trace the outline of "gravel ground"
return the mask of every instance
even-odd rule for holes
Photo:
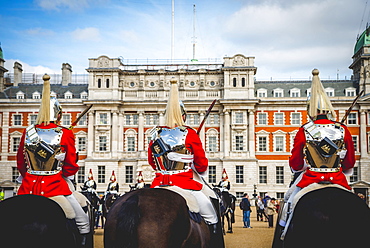
[[[236,223],[233,224],[233,233],[229,235],[229,233],[224,236],[225,240],[225,244],[226,248],[271,248],[274,232],[274,228],[268,228],[268,222],[257,222],[256,217],[256,213],[255,208],[252,208],[251,219],[251,226],[254,228],[243,228],[242,217],[242,211],[238,208],[235,215]],[[103,248],[103,229],[100,228],[95,230],[94,239],[94,248]],[[274,223],[276,220],[276,214],[274,217]]]

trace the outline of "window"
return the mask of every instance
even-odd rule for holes
[[[235,150],[238,151],[243,151],[244,149],[243,141],[243,137],[242,135],[238,135],[236,136],[235,137]]]
[[[284,147],[285,143],[284,140],[284,136],[274,136],[275,140],[275,151],[278,152],[284,152]]]
[[[295,88],[291,90],[290,91],[290,97],[300,97],[300,90],[296,88]]]
[[[20,91],[16,93],[16,99],[24,99],[25,97],[24,98],[24,93],[21,91]]]
[[[236,183],[244,183],[244,166],[238,166],[237,164],[236,169]]]
[[[355,152],[358,151],[358,136],[352,136],[353,141],[354,145],[354,148]]]
[[[291,125],[300,125],[301,121],[301,114],[299,113],[291,113]]]
[[[237,78],[233,78],[233,87],[236,87],[237,86],[236,79]]]
[[[125,183],[133,183],[134,174],[133,171],[133,166],[126,166],[125,169]]]
[[[285,195],[285,193],[283,192],[276,192],[276,198],[279,199],[284,199]]]
[[[353,173],[350,177],[350,182],[354,182],[358,181],[358,167],[353,167]]]
[[[208,172],[208,181],[210,184],[214,184],[218,183],[216,181],[216,166],[209,166],[208,169],[209,167]]]
[[[348,115],[347,122],[349,124],[356,125],[357,123],[357,113],[351,113]]]
[[[98,79],[98,88],[101,88],[101,79]]]
[[[208,151],[211,152],[217,152],[217,137],[215,136],[208,136]]]
[[[40,99],[41,94],[40,93],[36,91],[36,93],[35,91],[32,95],[32,99]]]
[[[87,124],[87,115],[85,114],[86,115],[82,116],[78,123],[78,125],[83,126]]]
[[[14,182],[15,183],[17,178],[18,178],[20,174],[17,168],[18,167],[12,167],[12,182]]]
[[[214,125],[218,125],[219,123],[219,115],[218,114],[214,114],[213,117],[213,123]]]
[[[279,89],[281,88],[277,89],[274,89],[273,92],[274,97],[275,97],[279,98],[284,97],[284,93],[283,89]]]
[[[69,91],[67,91],[66,93],[65,91],[64,98],[67,99],[72,99],[73,98],[73,94]]]
[[[235,122],[233,123],[238,124],[243,124],[244,122],[244,113],[242,112],[235,112]]]
[[[71,119],[70,121],[71,117],[70,114],[62,114],[62,119],[61,121],[63,126],[67,126],[71,124]]]
[[[14,114],[13,117],[13,125],[16,126],[21,126],[22,124],[22,115],[20,114]]]
[[[276,184],[284,184],[284,167],[282,166],[277,166],[276,169]]]
[[[84,91],[85,92],[80,93],[81,100],[82,99],[87,99],[88,97],[88,93]]]
[[[345,95],[349,97],[353,97],[356,96],[356,89],[354,88],[349,88],[345,89]]]
[[[267,125],[267,113],[258,113],[258,125]]]
[[[199,114],[189,114],[187,115],[186,124],[191,126],[194,125],[199,125],[200,121],[198,120],[200,119]]]
[[[236,192],[236,198],[239,199],[243,197],[244,193],[245,192]]]
[[[267,182],[267,167],[265,166],[260,166],[259,169],[259,183],[264,184],[268,183]]]
[[[78,137],[78,144],[77,151],[81,152],[86,151],[86,137]]]
[[[18,150],[19,145],[20,143],[21,137],[13,137],[12,140],[12,150],[10,151],[15,152],[19,151]]]
[[[99,136],[99,151],[107,151],[107,137],[105,136]]]
[[[99,124],[104,124],[102,125],[108,124],[108,114],[106,113],[100,113],[99,116]]]
[[[260,98],[267,97],[267,90],[262,88],[263,89],[258,89],[257,92],[257,97]]]
[[[85,166],[80,166],[77,174],[77,183],[84,183],[85,181]]]
[[[274,124],[277,125],[283,125],[284,123],[284,113],[274,113]]]
[[[325,90],[326,94],[330,97],[334,97],[335,96],[334,91],[334,89],[332,88],[326,88]]]
[[[105,183],[105,175],[106,173],[105,166],[98,166],[98,183]]]
[[[264,137],[258,137],[258,151],[266,152],[267,150],[267,137],[263,136]]]
[[[245,87],[245,78],[242,78],[242,87]]]
[[[128,137],[127,140],[127,151],[135,151],[135,137]]]
[[[106,79],[106,88],[109,88],[109,79]]]
[[[37,115],[35,114],[31,114],[29,117],[29,125],[32,125],[36,123]]]
[[[159,116],[155,114],[149,114],[145,115],[145,125],[159,125]]]

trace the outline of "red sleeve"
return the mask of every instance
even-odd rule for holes
[[[351,134],[346,126],[343,126],[345,130],[344,141],[347,152],[345,157],[342,161],[341,163],[342,165],[343,171],[345,171],[354,167],[355,163],[355,156],[354,143]]]
[[[63,134],[61,140],[62,151],[66,153],[65,159],[63,163],[62,170],[63,175],[67,177],[76,174],[79,168],[79,167],[76,162],[77,161],[77,157],[75,145],[75,138],[73,133],[71,130],[63,128]]]
[[[188,133],[185,142],[186,147],[194,156],[194,165],[196,169],[199,173],[201,173],[207,170],[208,164],[208,160],[205,155],[205,152],[203,148],[202,143],[199,137],[193,129],[188,128]]]
[[[24,149],[25,135],[26,131],[25,129],[21,138],[17,153],[17,168],[22,176],[24,177],[27,171],[26,163],[24,155]]]
[[[153,143],[153,141],[151,140],[148,146],[148,162],[155,171],[156,169],[156,167],[152,152],[151,147],[151,146]]]
[[[291,152],[292,156],[289,159],[289,164],[291,168],[295,171],[301,171],[304,165],[304,155],[303,151],[306,141],[304,129],[301,127],[297,133],[294,139],[294,141],[293,148]]]

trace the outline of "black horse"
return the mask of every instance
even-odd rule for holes
[[[75,222],[67,219],[64,212],[60,206],[54,201],[42,196],[32,195],[19,195],[3,200],[0,204],[0,208],[1,218],[0,225],[1,243],[10,247],[19,248],[33,247],[42,248],[63,248],[67,247],[72,248],[80,248],[81,238]],[[93,247],[93,234],[91,233],[87,238],[87,242],[85,247]]]
[[[219,187],[214,187],[213,189],[218,196],[220,197],[221,201],[221,224],[223,228],[223,232],[224,234],[229,233],[233,233],[232,226],[233,223],[235,223],[235,207],[236,197],[228,192],[226,191],[221,191]],[[228,228],[226,232],[225,231],[225,226],[224,228],[225,222],[225,218],[226,218],[228,226]]]
[[[295,247],[306,248],[312,247],[319,248],[337,248],[360,247],[368,247],[369,245],[366,237],[370,232],[370,210],[363,200],[351,192],[335,187],[327,187],[309,192],[302,197],[297,204],[294,210],[291,223],[288,228],[284,241],[280,240],[281,233],[282,229],[277,222],[272,248],[291,248]]]
[[[128,247],[142,248],[146,247],[157,248],[165,248],[174,247],[183,248],[187,247],[192,248],[210,247],[215,248],[224,246],[223,236],[221,232],[211,240],[211,234],[209,228],[202,219],[194,220],[190,216],[188,207],[184,198],[175,192],[165,189],[155,188],[153,189],[142,189],[129,192],[117,199],[108,213],[106,225],[104,231],[104,246],[109,248]]]

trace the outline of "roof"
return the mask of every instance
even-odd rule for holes
[[[354,54],[356,54],[363,46],[368,45],[370,45],[370,27],[368,27],[360,36],[357,40],[356,45],[355,43]]]
[[[293,89],[299,89],[301,93],[301,96],[307,96],[307,89],[311,88],[312,81],[308,80],[304,80],[300,81],[255,81],[255,92],[259,89],[267,89],[267,97],[273,97],[273,90],[279,88],[283,90],[287,93]],[[357,81],[351,80],[321,80],[322,84],[323,84],[324,88],[334,88],[334,96],[345,96],[345,89],[352,87],[357,89]]]
[[[43,85],[41,84],[19,84],[18,86],[14,86],[6,88],[3,93],[0,93],[0,99],[16,99],[16,94],[20,91],[24,93],[25,95],[25,99],[32,99],[32,94],[36,92],[42,93]],[[51,91],[55,92],[57,94],[57,98],[64,98],[64,94],[68,91],[72,93],[74,98],[76,99],[81,98],[80,94],[83,92],[87,92],[88,94],[88,84],[70,84],[67,86],[63,86],[60,84],[51,84]]]

